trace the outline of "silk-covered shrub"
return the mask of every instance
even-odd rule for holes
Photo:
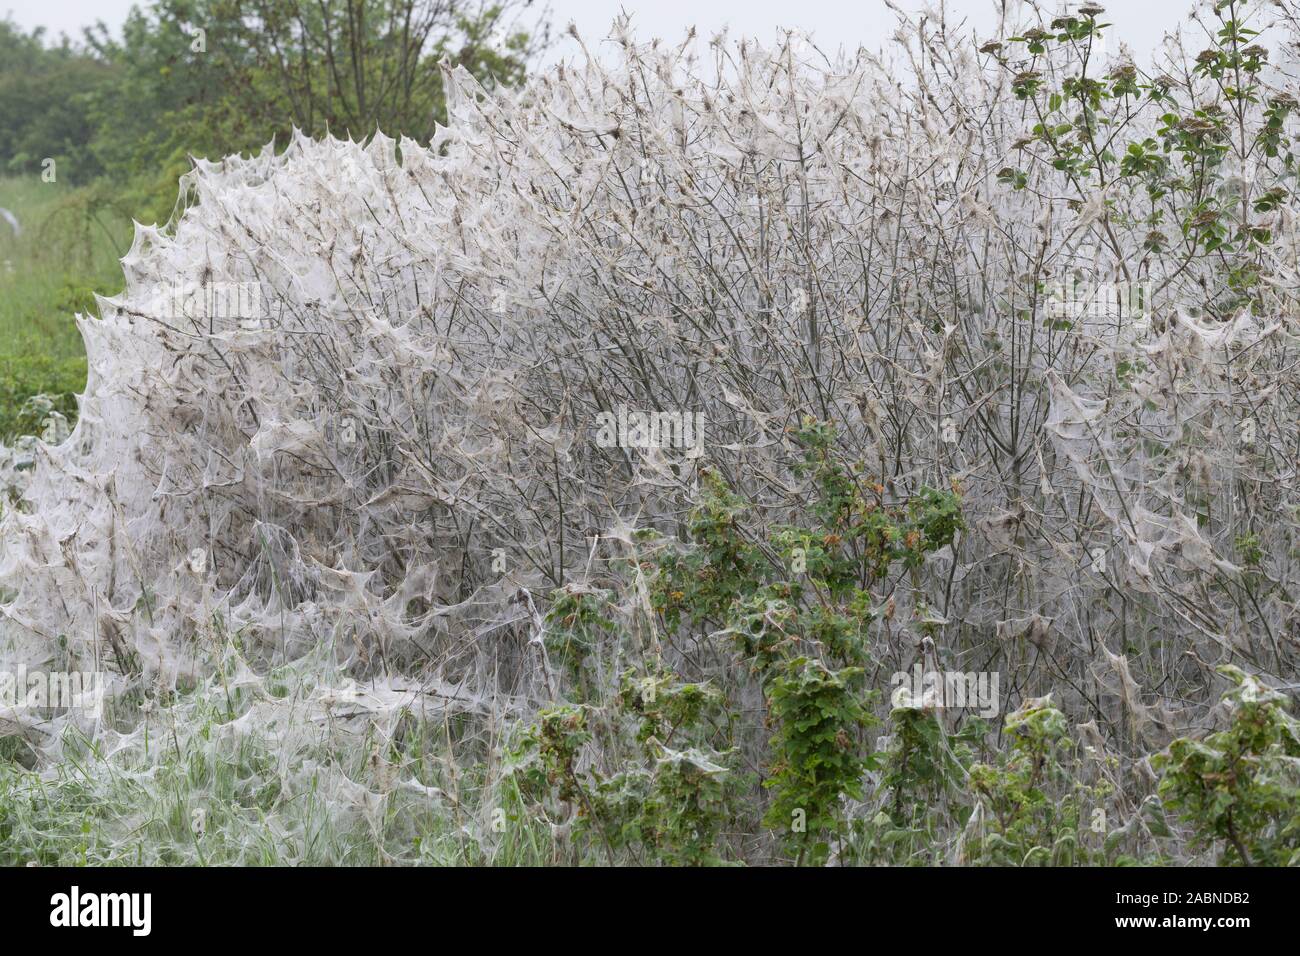
[[[72,437],[39,451],[0,527],[0,660],[97,665],[110,673],[113,732],[138,741],[135,705],[223,680],[268,689],[278,668],[309,660],[370,688],[393,721],[410,705],[491,727],[561,703],[611,701],[626,670],[744,683],[714,637],[767,586],[781,549],[802,549],[796,611],[861,590],[852,637],[861,659],[835,682],[837,724],[888,716],[884,679],[918,661],[1000,673],[1003,714],[1045,695],[1070,723],[1089,788],[1138,853],[1158,853],[1133,811],[1155,786],[1146,757],[1204,724],[1224,686],[1214,666],[1229,662],[1273,684],[1294,684],[1297,656],[1298,267],[1294,83],[1268,65],[1272,39],[1295,41],[1295,19],[1259,2],[1204,7],[1218,37],[1208,49],[1165,50],[1150,70],[1100,51],[1100,11],[1002,26],[999,41],[975,42],[934,20],[904,23],[887,53],[831,56],[794,34],[769,47],[719,40],[703,46],[639,45],[617,25],[614,57],[557,66],[515,90],[482,88],[464,72],[447,73],[449,121],[430,144],[296,139],[284,151],[199,163],[182,181],[183,212],[167,228],[141,227],[123,264],[127,289],[81,321],[90,374]],[[929,728],[933,766],[982,776],[942,821],[900,805],[855,737],[842,777],[816,805],[817,861],[916,822],[935,860],[989,845],[987,821],[1039,778],[964,743],[965,763],[945,757]],[[700,455],[595,440],[601,417],[624,410],[699,416]],[[688,543],[704,520],[730,576],[688,578],[656,606],[652,578],[673,568],[642,560],[643,533]],[[728,810],[753,824],[793,793],[764,761],[774,732],[751,733],[750,811]],[[619,623],[553,634],[552,598],[598,595]],[[778,701],[813,679],[844,628],[813,628]],[[654,816],[668,858],[683,861],[681,820],[720,827],[714,791],[686,815]],[[574,743],[571,771],[630,772],[596,735]],[[734,842],[735,858],[774,859],[781,839]],[[685,767],[664,740],[637,773]],[[821,461],[806,458],[805,419],[827,429]],[[499,841],[486,798],[474,817],[483,846]],[[333,683],[319,687],[311,706],[343,713]],[[671,567],[719,567],[687,547]],[[1027,828],[1014,829],[1015,853],[1038,859]],[[750,685],[746,721],[765,704],[761,683]],[[914,772],[887,763],[889,779],[912,787]],[[715,480],[727,495],[697,510]],[[38,745],[57,759],[58,733]]]

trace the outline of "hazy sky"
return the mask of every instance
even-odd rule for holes
[[[812,31],[820,44],[828,47],[865,45],[874,49],[892,32],[894,19],[881,0],[621,0],[551,0],[552,24],[561,32],[569,21],[574,21],[588,42],[605,36],[611,20],[622,8],[633,15],[639,36],[678,39],[692,23],[705,38],[729,24],[733,33],[769,38],[778,26],[792,26]],[[0,0],[0,14],[7,9],[23,27],[46,26],[53,34],[63,31],[79,37],[81,28],[99,18],[115,28],[121,24],[133,0]],[[1184,19],[1192,0],[1103,0],[1112,29],[1109,42],[1125,41],[1141,59],[1157,44],[1165,29]],[[994,0],[949,0],[948,9],[956,18],[969,17],[972,26],[986,32],[993,21]],[[896,0],[899,6],[913,10],[921,5],[921,0]],[[563,56],[574,48],[566,37],[554,54]]]

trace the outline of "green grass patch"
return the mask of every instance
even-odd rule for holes
[[[40,425],[23,407],[31,396],[44,393],[54,397],[56,407],[73,421],[76,411],[74,395],[84,389],[86,372],[84,347],[73,317],[78,313],[96,315],[94,294],[115,295],[124,284],[118,258],[130,246],[131,220],[113,190],[103,185],[78,188],[29,176],[0,178],[0,206],[16,215],[22,230],[17,236],[6,222],[0,222],[0,441],[10,442],[15,435],[36,433]]]

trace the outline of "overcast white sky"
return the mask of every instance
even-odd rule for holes
[[[572,20],[587,40],[603,38],[612,19],[622,8],[633,15],[639,36],[657,36],[667,40],[680,38],[688,25],[694,24],[705,38],[729,24],[733,33],[768,39],[778,27],[790,26],[812,31],[820,44],[833,49],[838,46],[875,48],[892,32],[894,19],[881,0],[620,0],[551,0],[552,22],[559,32]],[[44,26],[53,33],[66,32],[79,38],[81,28],[100,18],[116,29],[122,23],[134,0],[0,0],[0,14],[7,10],[24,27]],[[1106,19],[1113,23],[1109,43],[1125,42],[1143,60],[1170,26],[1185,19],[1193,0],[1101,0],[1108,9]],[[969,17],[972,26],[986,33],[994,20],[994,0],[948,0],[950,14]],[[896,0],[899,6],[913,10],[921,5],[921,0]],[[555,51],[560,56],[572,50],[568,38]]]

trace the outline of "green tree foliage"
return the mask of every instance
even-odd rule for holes
[[[39,172],[44,159],[53,159],[68,183],[85,183],[104,171],[87,147],[96,132],[95,93],[112,85],[118,73],[112,64],[94,56],[64,38],[57,44],[48,46],[42,29],[26,33],[10,20],[0,20],[0,170],[13,173]]]
[[[330,134],[363,138],[377,131],[426,143],[445,114],[440,62],[463,66],[485,82],[515,83],[522,78],[526,61],[539,45],[538,35],[520,13],[524,6],[511,0],[492,6],[441,0],[333,0],[320,4],[291,0],[157,0],[148,11],[134,10],[118,41],[101,31],[91,37],[96,57],[117,67],[117,82],[96,92],[97,127],[91,149],[106,169],[117,176],[150,175],[149,188],[173,192],[177,172],[186,169],[189,155],[217,158],[228,153],[254,151],[272,140],[285,144],[295,129],[316,137]]]

